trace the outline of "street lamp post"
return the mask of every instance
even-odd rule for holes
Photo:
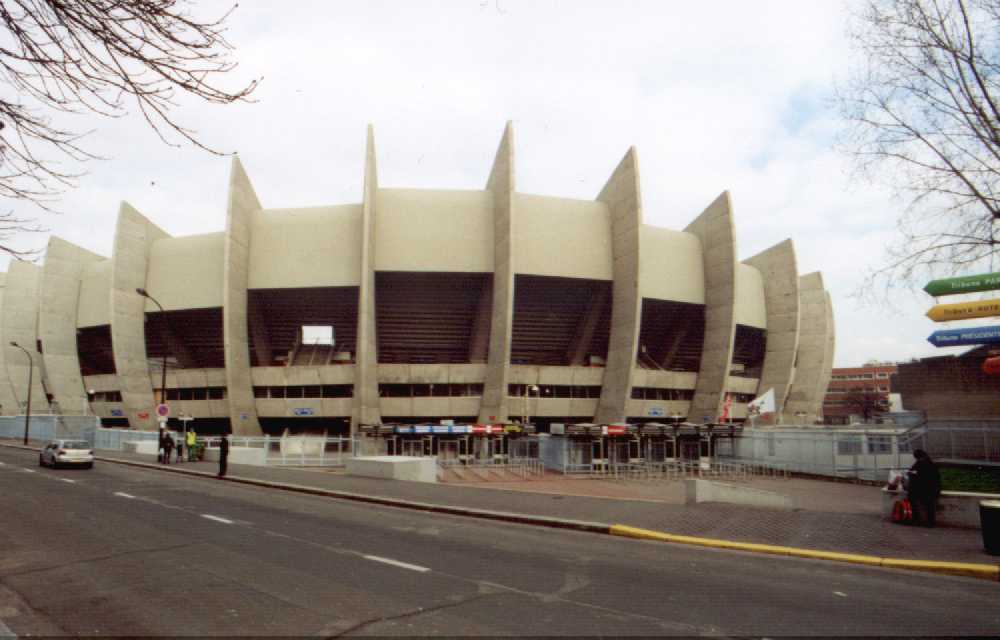
[[[166,404],[166,378],[167,366],[168,340],[165,331],[164,335],[162,372],[161,376],[160,399],[159,404]],[[165,313],[162,305],[143,288],[136,288],[136,293],[143,297],[148,299],[156,305],[161,313]],[[164,322],[166,322],[166,317],[164,314]]]
[[[18,345],[15,341],[11,341],[10,345],[22,350],[27,356],[29,363],[28,390],[23,444],[27,446],[28,442],[29,429],[31,413],[31,402],[33,375],[33,360],[28,350]]]

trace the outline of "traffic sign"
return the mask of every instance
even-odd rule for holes
[[[935,331],[927,339],[930,343],[937,347],[978,345],[983,344],[995,344],[1000,343],[1000,325],[981,327]]]
[[[976,301],[948,304],[934,305],[926,314],[932,321],[939,322],[976,318],[991,317],[1000,315],[1000,299],[993,299],[989,300]]]
[[[170,414],[170,410],[168,404],[159,404],[156,408],[156,412],[157,416],[164,418],[168,417]]]
[[[924,291],[930,295],[935,297],[965,293],[988,291],[1000,289],[1000,272],[936,280],[931,281],[924,287]]]

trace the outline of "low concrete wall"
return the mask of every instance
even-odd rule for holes
[[[267,450],[262,447],[230,447],[228,462],[232,464],[237,464],[263,466],[267,466]]]
[[[136,441],[125,441],[123,444],[123,451],[155,456],[158,456],[158,442],[155,440],[138,440]]]
[[[435,458],[426,457],[380,456],[348,458],[346,462],[346,473],[351,475],[409,481],[437,483],[437,464]]]
[[[685,479],[685,504],[692,504],[706,502],[721,502],[752,506],[786,509],[794,509],[793,498],[778,493],[736,485],[697,479]]]
[[[1000,500],[1000,495],[996,494],[949,491],[943,491],[938,501],[938,508],[936,514],[936,521],[938,525],[981,529],[979,509],[979,502],[985,500]],[[905,497],[905,491],[882,488],[882,512],[885,519],[890,519],[894,502]]]

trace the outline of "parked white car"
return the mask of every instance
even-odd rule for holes
[[[93,449],[88,442],[80,440],[60,439],[49,442],[41,451],[39,457],[39,465],[57,468],[64,465],[71,466],[81,466],[92,469],[94,461]]]

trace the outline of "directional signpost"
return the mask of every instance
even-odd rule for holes
[[[923,290],[934,297],[988,291],[1000,289],[1000,272],[930,281]],[[1000,344],[1000,325],[936,331],[928,337],[928,341],[937,347]],[[934,305],[925,315],[936,322],[1000,316],[1000,299]],[[994,357],[983,361],[983,371],[990,375],[1000,374],[1000,358]]]
[[[988,300],[936,305],[927,312],[927,317],[936,322],[989,317],[1000,315],[1000,298]]]
[[[930,295],[936,297],[965,293],[970,293],[1000,289],[1000,272],[930,281],[923,290]]]
[[[928,341],[936,347],[961,346],[988,344],[1000,344],[1000,325],[996,326],[980,327],[936,331],[928,337]]]

